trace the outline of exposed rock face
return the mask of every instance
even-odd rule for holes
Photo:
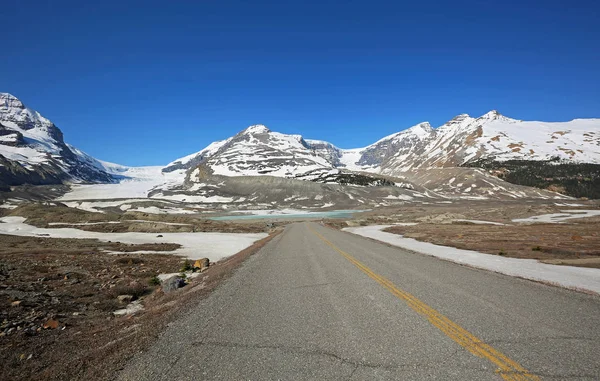
[[[72,150],[64,141],[62,132],[50,121],[42,116],[36,111],[29,109],[18,98],[6,93],[0,93],[0,184],[10,185],[33,184],[31,185],[58,184],[66,181],[85,182],[110,182],[114,181],[113,177],[104,169],[102,164],[77,150]]]
[[[340,161],[343,155],[343,151],[332,144],[324,141],[316,140],[306,140],[307,143],[312,150],[318,155],[326,160],[330,163],[335,167],[345,167],[346,165]]]
[[[3,145],[16,147],[14,146],[24,145],[25,143],[23,136],[20,132],[11,129],[5,126],[0,123],[0,138]]]
[[[380,168],[387,164],[393,158],[406,158],[420,151],[428,140],[435,136],[435,131],[428,122],[424,122],[405,130],[387,137],[364,149],[361,154],[360,158],[356,164],[360,167],[365,167],[366,170]]]

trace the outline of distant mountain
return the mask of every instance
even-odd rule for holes
[[[566,194],[583,195],[600,180],[596,169],[600,161],[600,119],[580,119],[557,123],[525,121],[508,118],[494,110],[476,119],[462,113],[436,129],[426,121],[386,137],[364,148],[341,149],[329,142],[274,132],[263,125],[253,125],[227,139],[212,143],[200,151],[176,160],[160,170],[128,167],[100,161],[65,143],[62,132],[51,122],[10,94],[0,92],[0,187],[23,184],[96,183],[110,183],[123,179],[138,180],[157,185],[155,192],[176,188],[187,189],[190,183],[210,177],[270,176],[332,184],[367,186],[392,186],[410,189],[424,185],[424,192],[434,183],[439,192],[456,191],[461,187],[439,183],[435,178],[451,180],[457,174],[481,178],[481,183],[461,182],[471,197],[490,196],[503,189],[488,177],[491,172],[518,184],[550,189],[566,189]],[[569,178],[570,184],[554,181],[547,168],[558,163],[592,163],[578,178]],[[473,167],[487,170],[443,172],[440,168]],[[514,169],[533,161],[537,162],[535,171],[518,171]],[[580,177],[591,178],[588,183],[581,185]],[[570,167],[561,168],[561,179]],[[519,190],[525,198],[529,193]],[[151,172],[156,178],[147,178]],[[493,188],[486,191],[486,184]],[[501,163],[510,163],[509,168]]]
[[[5,186],[27,184],[39,185],[44,184],[57,184],[69,181],[91,183],[115,181],[113,175],[105,168],[103,163],[66,144],[60,129],[37,112],[26,107],[19,99],[8,93],[0,93],[0,185]]]
[[[559,158],[564,161],[588,163],[600,163],[600,119],[578,119],[568,122],[553,123],[520,121],[506,117],[494,110],[478,118],[473,118],[465,114],[459,115],[438,128],[433,128],[429,123],[425,122],[386,137],[364,148],[350,149],[341,149],[326,141],[305,139],[298,135],[287,135],[271,131],[263,125],[252,126],[229,139],[213,143],[199,152],[177,160],[165,167],[164,172],[192,168],[201,163],[212,169],[215,174],[228,176],[267,175],[282,177],[302,178],[307,173],[341,170],[350,171],[360,171],[393,176],[414,169],[457,167],[483,159],[500,161],[515,160],[543,161]]]
[[[478,118],[473,118],[465,114],[456,117],[438,128],[434,129],[407,153],[399,152],[387,157],[381,164],[379,172],[391,175],[413,169],[448,167],[460,166],[483,159],[497,161],[517,160],[534,161],[545,161],[557,158],[570,162],[591,163],[600,163],[600,119],[578,119],[568,122],[554,123],[516,120],[506,117],[494,110]]]
[[[196,153],[174,161],[164,168],[162,172],[171,172],[175,170],[195,168],[198,164],[202,164],[211,170],[214,175],[235,176],[269,176],[294,178],[338,171],[333,162],[315,152],[314,148],[299,135],[288,135],[272,131],[263,125],[255,125],[247,128],[229,139],[213,143],[204,149]]]

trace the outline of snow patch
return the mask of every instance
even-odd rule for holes
[[[264,233],[210,233],[206,232],[184,233],[161,233],[162,237],[157,237],[156,233],[127,232],[123,233],[107,233],[86,231],[73,228],[39,228],[24,223],[25,217],[2,217],[0,221],[0,234],[23,236],[43,236],[55,238],[97,239],[104,242],[120,242],[130,244],[163,243],[175,243],[183,246],[173,251],[157,253],[182,256],[193,260],[207,257],[211,263],[232,255],[250,246],[255,242],[268,236]]]
[[[405,238],[399,235],[381,231],[394,225],[374,225],[372,226],[345,228],[344,231],[374,239],[406,249],[418,252],[454,262],[463,264],[512,276],[538,281],[547,282],[564,287],[600,293],[600,269],[552,265],[538,262],[538,260],[501,257],[469,250],[465,250],[423,242],[410,238]]]
[[[512,222],[523,223],[560,223],[566,220],[598,216],[600,215],[600,210],[565,210],[560,213],[547,214],[518,219],[513,219]]]

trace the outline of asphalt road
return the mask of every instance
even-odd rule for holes
[[[153,347],[135,357],[118,376],[124,380],[425,380],[471,380],[600,379],[600,298],[524,280],[466,267],[427,256],[408,252],[357,236],[327,228],[315,223],[297,223],[288,226],[285,231],[248,260],[229,280],[166,330]]]

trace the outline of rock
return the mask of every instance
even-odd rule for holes
[[[124,304],[126,303],[130,303],[133,299],[134,298],[133,295],[129,295],[123,294],[125,295],[119,295],[117,298],[119,302]]]
[[[177,290],[177,289],[185,286],[185,280],[178,276],[173,276],[167,279],[166,279],[161,283],[163,292],[168,293]]]
[[[57,329],[59,325],[59,323],[58,321],[53,319],[50,319],[44,323],[43,328],[46,329]]]
[[[209,259],[207,258],[204,258],[196,260],[193,266],[195,268],[203,270],[204,269],[209,267]]]
[[[119,316],[128,315],[134,314],[142,310],[143,310],[143,305],[142,305],[140,300],[137,300],[129,304],[123,309],[118,310],[113,312],[114,317],[115,316]],[[112,319],[110,315],[107,319],[108,320]]]

